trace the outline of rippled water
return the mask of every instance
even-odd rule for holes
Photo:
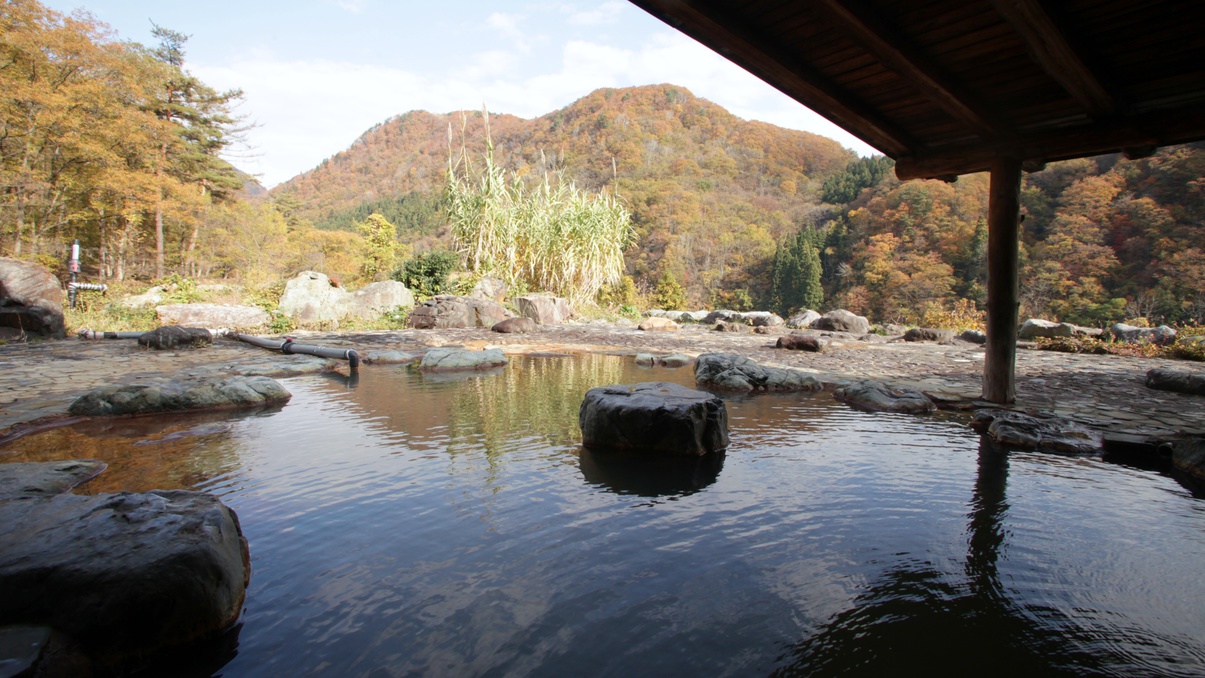
[[[1031,675],[1198,676],[1205,673],[1205,504],[1164,476],[1095,460],[987,450],[960,418],[857,413],[821,394],[728,398],[732,445],[722,458],[655,464],[580,451],[576,421],[581,395],[592,385],[658,380],[692,383],[690,370],[643,369],[619,357],[519,358],[499,374],[459,380],[425,378],[403,368],[366,368],[354,386],[336,375],[284,380],[295,397],[284,408],[233,419],[229,415],[99,424],[29,436],[0,451],[0,462],[94,456],[112,467],[81,492],[183,487],[216,493],[238,513],[251,547],[253,571],[242,625],[222,642],[171,668],[186,675],[260,676],[529,675]]]

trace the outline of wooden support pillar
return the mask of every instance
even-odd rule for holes
[[[1019,307],[1018,238],[1020,218],[1020,196],[1021,162],[1015,158],[997,157],[991,163],[988,226],[987,336],[982,398],[993,403],[1007,404],[1015,402],[1015,365]]]

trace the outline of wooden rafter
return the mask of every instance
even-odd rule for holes
[[[992,0],[996,9],[1009,23],[1027,45],[1031,54],[1042,69],[1062,86],[1094,118],[1099,120],[1111,118],[1117,113],[1117,103],[1101,83],[1099,78],[1087,65],[1037,0]]]
[[[1028,135],[1003,144],[962,145],[928,154],[911,154],[897,158],[896,173],[901,180],[938,177],[985,171],[990,167],[993,158],[1003,155],[1011,155],[1025,161],[1041,163],[1095,154],[1125,151],[1138,155],[1143,150],[1171,144],[1192,142],[1201,138],[1201,107],[1191,106],[1183,109],[1129,118],[1123,122],[1105,123]]]
[[[922,146],[919,142],[860,102],[853,96],[835,85],[818,71],[794,56],[790,52],[747,25],[737,15],[701,0],[631,0],[634,4],[706,45],[722,45],[721,54],[764,80],[890,156],[903,155],[908,149]]]
[[[895,30],[856,3],[839,0],[814,0],[812,6],[820,9],[829,20],[845,31],[888,68],[910,83],[954,118],[969,127],[983,140],[992,140],[1008,134],[1010,128],[989,113],[984,105],[940,70],[927,58],[912,46]]]

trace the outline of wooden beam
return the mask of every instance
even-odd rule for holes
[[[1018,321],[1019,276],[1018,271],[1021,163],[1018,158],[998,157],[992,161],[990,177],[988,227],[987,336],[983,384],[983,398],[989,402],[1008,404],[1015,402],[1015,364]]]
[[[820,10],[835,27],[848,34],[861,46],[954,118],[968,127],[985,141],[993,140],[1007,132],[1008,126],[994,117],[982,103],[934,65],[928,58],[911,46],[901,34],[866,10],[847,0],[813,0],[812,6]]]
[[[1113,97],[1109,94],[1096,75],[1087,65],[1037,0],[993,0],[996,9],[1014,28],[1028,47],[1031,54],[1042,69],[1059,83],[1094,119],[1101,120],[1109,118],[1116,114],[1118,107]]]
[[[1014,155],[1025,161],[1037,164],[1065,159],[1117,152],[1127,149],[1144,149],[1182,143],[1188,143],[1205,139],[1205,119],[1198,105],[1182,109],[1127,118],[1122,120],[1019,136],[1011,142],[1000,144],[961,144],[924,154],[911,155],[897,158],[896,175],[902,180],[989,171],[993,159],[1002,154]]]
[[[708,46],[722,45],[717,51],[761,79],[888,155],[896,158],[922,146],[917,141],[846,91],[838,87],[820,72],[791,54],[790,50],[767,38],[765,27],[751,27],[743,21],[740,14],[719,3],[712,4],[702,0],[630,0],[655,17]]]

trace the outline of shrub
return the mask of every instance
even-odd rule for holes
[[[457,265],[457,257],[455,253],[447,251],[434,251],[421,254],[408,260],[392,275],[393,279],[402,283],[413,292],[418,300],[424,300],[439,294],[447,293],[449,286],[449,276]]]

